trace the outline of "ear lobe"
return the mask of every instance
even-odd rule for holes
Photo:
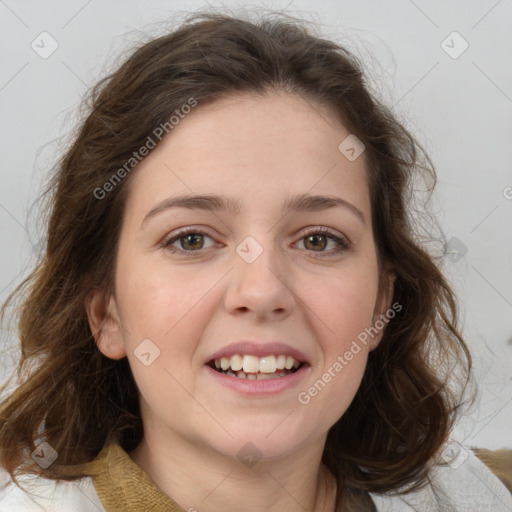
[[[99,288],[93,288],[88,293],[85,299],[85,308],[87,313],[89,324],[99,350],[107,357],[114,359],[120,359],[126,356],[126,352],[124,343],[123,330],[120,322],[114,297],[111,295],[107,298],[104,291]]]
[[[396,274],[393,265],[389,262],[386,261],[383,266],[379,281],[379,288],[373,316],[373,328],[378,332],[373,336],[371,338],[369,344],[369,351],[373,350],[377,347],[381,340],[389,320],[387,313],[391,309],[394,292],[394,283],[396,279]]]

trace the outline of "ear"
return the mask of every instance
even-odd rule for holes
[[[93,288],[88,293],[85,299],[85,308],[87,313],[89,324],[99,350],[107,357],[114,359],[120,359],[126,356],[126,353],[122,326],[120,322],[115,299],[111,294],[107,297],[106,293],[101,288]]]
[[[389,261],[385,261],[382,266],[379,279],[379,287],[373,315],[373,325],[370,330],[374,333],[369,342],[369,351],[373,350],[377,347],[381,340],[387,325],[391,319],[395,316],[396,312],[392,307],[392,302],[394,291],[394,284],[396,277],[393,265]]]

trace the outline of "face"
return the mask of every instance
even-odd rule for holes
[[[110,358],[127,357],[139,390],[145,431],[160,431],[231,457],[250,441],[265,457],[280,457],[325,438],[328,429],[343,415],[354,397],[364,373],[368,352],[377,346],[381,333],[361,342],[361,335],[390,305],[392,278],[379,290],[379,266],[372,232],[371,208],[363,154],[351,162],[337,148],[349,133],[328,109],[298,96],[275,92],[266,96],[238,95],[192,110],[144,160],[132,174],[119,243],[115,277],[115,296],[107,298],[109,317],[97,339],[100,350]],[[180,196],[217,196],[217,201],[196,199],[170,204]],[[88,310],[93,333],[99,324],[93,308]],[[310,196],[328,196],[328,201]]]

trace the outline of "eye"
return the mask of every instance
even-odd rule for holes
[[[196,252],[204,248],[204,237],[211,238],[210,236],[203,232],[193,228],[189,228],[181,231],[176,234],[171,238],[164,241],[162,245],[164,248],[172,252]],[[179,241],[180,247],[175,247],[174,244]]]
[[[314,252],[321,253],[322,257],[340,253],[350,248],[350,242],[344,237],[334,233],[326,228],[317,228],[303,232],[299,242],[303,242],[305,249],[309,252]],[[180,231],[170,238],[167,239],[162,242],[161,246],[172,253],[179,252],[186,253],[199,252],[203,249],[214,246],[212,245],[206,247],[204,242],[205,237],[213,240],[209,235],[195,228],[187,228]],[[334,248],[330,250],[325,250],[331,241],[334,245]],[[174,244],[179,243],[179,247]]]
[[[325,256],[339,253],[346,250],[350,247],[350,243],[345,237],[337,235],[326,228],[319,228],[321,229],[316,229],[305,232],[299,242],[303,242],[306,249],[312,248],[311,252],[326,253]],[[329,241],[334,242],[334,249],[327,251],[323,250],[328,246]]]

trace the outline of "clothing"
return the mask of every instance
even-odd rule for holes
[[[155,486],[148,476],[119,445],[114,444],[104,447],[96,459],[86,467],[89,476],[73,482],[57,481],[31,476],[24,476],[19,479],[26,491],[21,490],[7,478],[4,470],[2,476],[6,484],[0,491],[0,512],[183,512],[177,504]],[[431,478],[438,488],[436,493],[431,486],[423,490],[400,497],[396,496],[370,494],[378,512],[512,512],[512,496],[498,478],[468,449],[467,458],[461,464],[443,467],[434,466]],[[185,512],[194,512],[193,504]]]

